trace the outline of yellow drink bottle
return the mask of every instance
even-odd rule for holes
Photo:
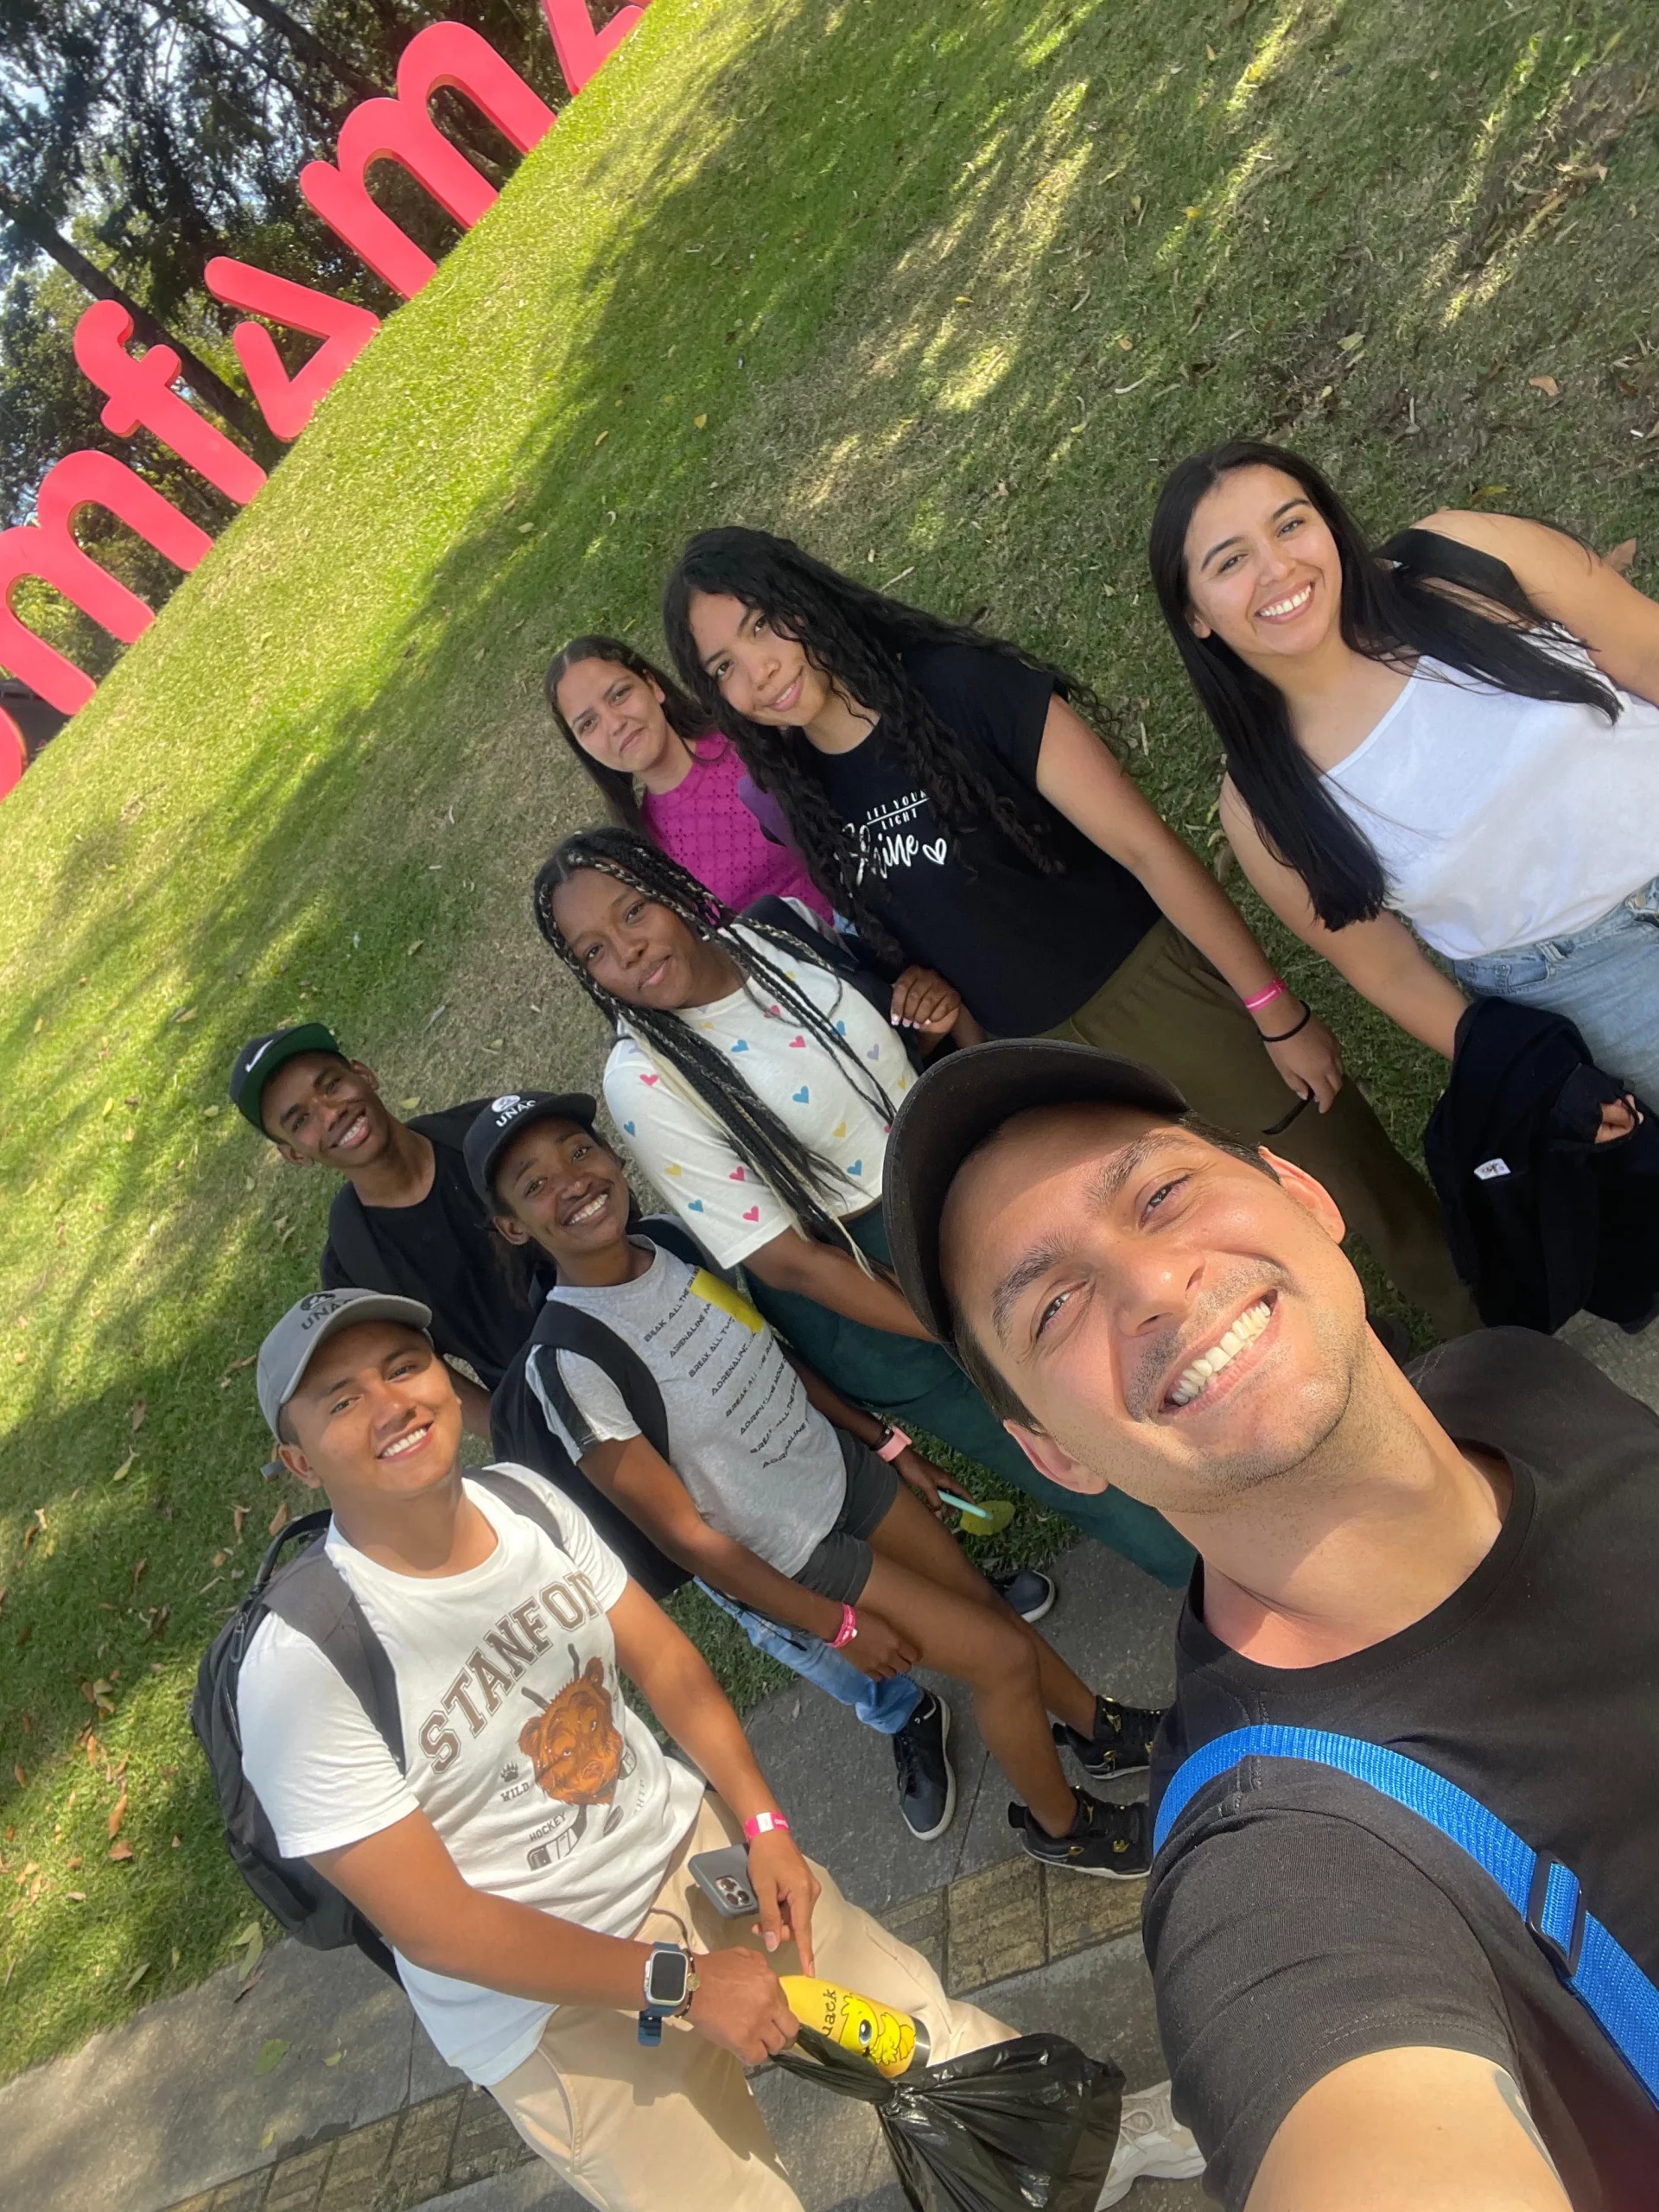
[[[868,2058],[884,2076],[893,2079],[906,2072],[919,2051],[925,2063],[928,2040],[925,2028],[912,2017],[831,1982],[802,1975],[783,1975],[779,1981],[789,2006],[798,2020],[847,2050]]]

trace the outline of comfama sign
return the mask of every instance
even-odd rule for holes
[[[460,24],[441,22],[417,33],[399,60],[395,95],[363,100],[340,128],[334,161],[307,163],[299,185],[310,209],[401,296],[410,299],[435,275],[436,264],[375,203],[367,188],[368,172],[384,160],[398,163],[464,228],[472,227],[496,197],[493,187],[430,119],[430,100],[445,87],[461,92],[523,154],[554,127],[557,116],[480,35]],[[78,712],[97,688],[84,671],[22,621],[12,604],[19,583],[32,578],[54,587],[92,621],[129,644],[155,620],[151,608],[80,548],[73,530],[78,513],[101,505],[183,571],[194,569],[211,549],[211,537],[113,454],[87,448],[59,461],[41,482],[34,521],[0,531],[0,664],[65,715]],[[290,377],[263,321],[239,322],[232,340],[254,398],[273,433],[286,442],[299,436],[321,400],[375,335],[380,319],[359,306],[222,256],[204,269],[206,289],[225,304],[319,339],[317,351]],[[93,303],[75,326],[77,364],[106,399],[101,422],[119,437],[145,429],[239,507],[252,500],[266,473],[175,387],[182,365],[166,345],[132,351],[133,320],[117,302]],[[541,0],[559,65],[574,96],[639,21],[649,0],[624,7],[596,33],[584,0]],[[16,785],[29,753],[16,721],[0,706],[0,798]]]

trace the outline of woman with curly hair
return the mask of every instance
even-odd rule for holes
[[[1272,1145],[1324,1182],[1398,1289],[1448,1335],[1477,1325],[1471,1300],[1455,1276],[1430,1188],[1396,1153],[1357,1085],[1344,1083],[1341,1047],[1311,1008],[1291,994],[1211,875],[1145,801],[1078,708],[1101,717],[1097,701],[1065,672],[1010,644],[877,594],[766,532],[730,527],[702,532],[687,545],[664,589],[664,628],[693,700],[721,719],[759,786],[777,797],[814,880],[887,962],[919,961],[950,978],[972,1015],[992,1034],[1062,1036],[1149,1062],[1180,1087],[1196,1113],[1247,1138]]]
[[[1183,461],[1165,483],[1154,516],[1149,558],[1171,635],[1226,753],[1220,814],[1247,876],[1282,920],[1409,1033],[1450,1058],[1467,995],[1509,997],[1572,1020],[1599,1065],[1659,1106],[1659,607],[1565,532],[1513,517],[1446,510],[1374,550],[1326,480],[1304,459],[1272,445],[1238,441]]]
[[[556,727],[595,787],[613,822],[647,837],[736,909],[764,896],[798,897],[828,920],[831,909],[791,849],[779,810],[754,788],[732,745],[671,677],[623,640],[592,632],[572,640],[555,657],[545,675],[544,692]]]
[[[1039,1475],[960,1369],[925,1331],[891,1277],[880,1204],[888,1127],[915,1074],[902,1033],[938,1039],[957,1026],[961,1001],[937,975],[911,968],[892,987],[857,972],[841,941],[821,941],[804,908],[794,908],[791,928],[736,915],[672,861],[632,832],[605,828],[567,838],[539,871],[534,902],[541,931],[617,1033],[604,1077],[605,1101],[631,1154],[719,1267],[744,1266],[756,1305],[809,1363],[844,1396],[939,1437],[1170,1585],[1185,1581],[1192,1549],[1156,1513],[1115,1491],[1085,1497]]]

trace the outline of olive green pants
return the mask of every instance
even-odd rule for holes
[[[1048,1034],[1136,1058],[1157,1069],[1180,1089],[1193,1112],[1249,1141],[1262,1143],[1317,1178],[1337,1202],[1350,1231],[1363,1241],[1399,1294],[1428,1315],[1443,1338],[1480,1326],[1471,1294],[1456,1276],[1432,1188],[1396,1151],[1351,1074],[1325,1114],[1311,1103],[1276,1135],[1268,1135],[1295,1103],[1239,999],[1204,956],[1167,921],[1160,919],[1093,997]]]

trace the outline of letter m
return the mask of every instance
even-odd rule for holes
[[[338,165],[312,162],[301,172],[301,192],[315,213],[396,291],[410,299],[432,277],[437,265],[375,204],[367,189],[366,172],[378,160],[395,160],[464,228],[471,228],[498,195],[476,168],[433,124],[427,107],[435,92],[446,87],[460,90],[522,152],[528,152],[553,127],[557,117],[481,35],[462,25],[443,22],[420,31],[405,48],[398,65],[397,96],[364,101],[347,115],[338,139]]]
[[[88,619],[127,644],[136,639],[155,618],[149,607],[79,547],[72,527],[78,511],[92,504],[105,507],[179,568],[191,571],[211,549],[213,539],[124,463],[109,454],[91,449],[74,452],[56,463],[41,482],[36,501],[37,521],[0,532],[0,662],[63,713],[74,714],[92,697],[96,687],[90,677],[25,625],[11,608],[16,588],[25,578],[42,581],[63,594]]]

